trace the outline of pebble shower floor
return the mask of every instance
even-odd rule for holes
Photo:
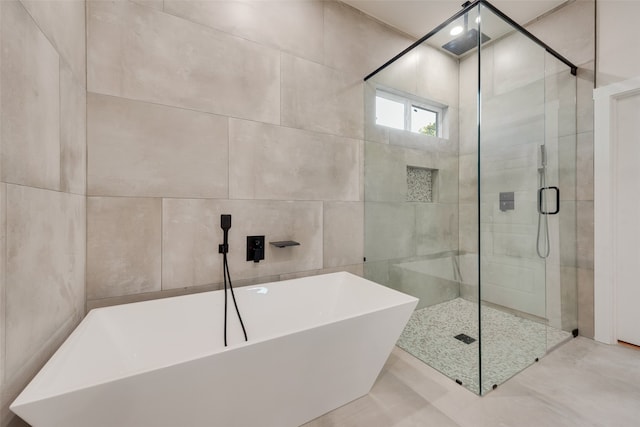
[[[457,298],[447,302],[417,310],[412,315],[397,344],[398,346],[449,377],[461,381],[464,386],[477,393],[479,381],[478,305],[461,298]],[[571,333],[559,330],[482,304],[482,395],[492,389],[495,384],[500,384],[531,364],[535,359],[543,356],[550,349],[571,338]],[[465,334],[476,339],[473,343],[467,344],[454,337],[460,334]]]

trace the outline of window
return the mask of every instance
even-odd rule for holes
[[[376,124],[402,130],[407,130],[413,132],[432,136],[443,137],[443,128],[442,130],[443,117],[446,107],[440,104],[408,95],[406,96],[394,92],[377,89],[376,94]]]
[[[438,136],[438,113],[427,109],[412,105],[411,110],[411,131],[415,133],[420,133],[432,136]]]
[[[378,95],[376,98],[376,124],[399,129],[405,129],[405,104],[394,100],[383,97]]]

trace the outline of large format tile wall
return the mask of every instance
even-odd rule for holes
[[[220,287],[222,273],[220,214],[233,214],[229,259],[232,278],[243,284],[345,269],[362,275],[363,247],[363,77],[412,41],[349,7],[334,1],[271,2],[165,0],[161,1],[87,1],[87,125],[88,129],[87,210],[87,306],[91,307]],[[265,260],[259,263],[246,262],[246,236],[266,235]],[[295,240],[302,245],[280,249],[269,245],[268,241]]]
[[[514,298],[520,296],[516,309],[550,318],[551,324],[570,330],[578,326],[585,337],[593,335],[593,166],[593,127],[591,93],[593,87],[594,27],[594,1],[581,0],[566,5],[559,10],[529,24],[528,29],[579,66],[577,89],[565,71],[558,74],[552,58],[541,49],[526,49],[533,43],[521,36],[500,40],[484,51],[483,82],[485,127],[483,131],[484,181],[485,198],[483,226],[483,253],[493,255],[493,268],[485,268],[485,296],[497,304],[512,305]],[[366,147],[366,173],[367,191],[366,224],[372,229],[365,233],[366,274],[382,283],[411,282],[407,277],[394,278],[389,264],[450,249],[477,252],[477,163],[475,122],[477,78],[472,56],[460,63],[459,96],[456,118],[459,110],[459,209],[453,204],[448,205],[453,218],[459,217],[459,230],[451,234],[443,204],[429,204],[429,215],[416,220],[413,204],[405,202],[403,197],[404,175],[410,148],[412,157],[427,165],[447,156],[445,144],[436,149],[445,152],[434,157],[433,148],[405,138],[396,131],[382,132],[371,125],[375,118],[370,111],[365,111]],[[563,187],[561,216],[549,218],[551,231],[556,237],[547,272],[535,253],[537,228],[536,201],[538,156],[539,146],[546,138],[555,175],[548,178]],[[392,65],[375,78],[381,85],[416,94],[423,81],[439,82],[442,90],[455,73],[447,72],[445,80],[429,74],[429,66],[417,73],[429,77],[421,81],[412,74],[421,64],[419,57],[424,54],[416,51]],[[498,192],[516,190],[518,206],[514,214],[500,212],[498,205]],[[543,122],[544,108],[560,107],[557,123]],[[391,227],[377,227],[376,219],[395,218]],[[430,229],[423,235],[413,228],[413,221]],[[568,35],[563,31],[570,19],[577,29]],[[516,286],[504,301],[509,284],[499,283],[504,278]],[[565,107],[573,102],[577,97],[577,114]],[[365,95],[371,101],[374,86],[367,86]],[[451,69],[437,61],[441,70]],[[543,289],[535,289],[535,283],[545,285]],[[461,287],[463,294],[474,287]],[[520,61],[510,61],[515,54]],[[530,102],[536,94],[538,102]],[[420,245],[428,241],[431,247]],[[422,93],[429,98],[434,94]]]
[[[2,0],[0,4],[0,124],[1,128],[0,191],[0,425],[5,426],[14,419],[7,406],[82,318],[85,310],[85,159],[86,155],[85,116],[86,102],[85,5],[83,0],[56,2]]]
[[[595,65],[595,0],[578,0],[569,4],[550,15],[530,24],[527,29],[578,66],[576,98],[577,103],[576,126],[576,155],[575,159],[576,177],[575,205],[576,215],[576,274],[578,302],[578,327],[581,335],[593,338],[593,267],[593,251],[594,243],[593,220],[594,205],[593,198],[593,155],[594,151],[593,128],[593,96]],[[572,161],[570,158],[563,161]]]
[[[482,218],[482,252],[491,255],[490,261],[496,268],[484,268],[483,280],[485,285],[493,280],[491,276],[502,277],[509,270],[520,272],[512,281],[522,288],[511,293],[527,291],[535,298],[525,297],[516,309],[534,314],[542,308],[553,326],[570,330],[577,326],[583,336],[593,337],[593,112],[592,101],[594,53],[594,1],[582,0],[570,4],[528,25],[527,29],[578,66],[577,87],[570,85],[566,73],[554,74],[554,60],[521,35],[511,36],[483,49],[483,158],[483,197],[489,196],[489,204],[483,204],[483,212],[490,213]],[[461,236],[471,237],[475,234],[463,231],[476,225],[475,196],[464,189],[475,189],[474,148],[466,143],[468,137],[465,124],[475,116],[475,99],[464,99],[470,93],[462,88],[464,84],[476,83],[473,77],[477,64],[472,56],[461,63],[461,137],[460,200]],[[537,184],[538,150],[543,137],[546,137],[550,166],[549,184],[561,186],[561,215],[549,218],[552,247],[545,274],[543,265],[537,264],[536,246],[537,218],[535,205]],[[502,212],[498,209],[498,191],[508,191],[515,186],[517,207],[514,211]],[[484,288],[483,297],[499,305],[507,287],[497,282]],[[548,117],[558,117],[557,126],[540,121],[544,108],[552,108],[557,100],[560,110],[557,115],[548,110]],[[477,240],[461,240],[461,250],[473,250],[477,245]],[[561,106],[576,97],[577,110],[575,115]],[[537,292],[530,286],[536,282],[547,286]],[[533,274],[544,275],[538,280],[525,283]],[[574,32],[561,31],[570,23]],[[576,134],[564,129],[565,125],[575,129]],[[495,142],[500,142],[500,149],[490,147]],[[515,55],[521,60],[510,62]],[[515,69],[509,63],[522,65]],[[577,309],[578,325],[574,321]]]
[[[368,278],[419,297],[421,306],[432,305],[458,296],[458,284],[438,286],[434,284],[435,278],[425,282],[425,274],[415,270],[413,261],[458,251],[458,60],[429,46],[421,45],[370,79],[365,86],[365,253],[366,257],[365,274]],[[375,96],[377,89],[394,91],[398,95],[446,106],[441,137],[429,136],[376,125]],[[432,198],[429,202],[412,200],[409,194],[409,167],[432,170]]]
[[[481,55],[482,67],[481,79],[482,111],[480,157],[482,293],[483,300],[549,320],[551,325],[569,330],[576,328],[575,243],[575,82],[567,67],[546,53],[543,49],[521,33],[514,33],[483,47]],[[540,185],[538,169],[541,144],[546,148],[548,161],[547,184],[561,187],[561,208],[558,216],[547,216],[550,238],[550,253],[545,262],[540,259],[536,251],[538,227],[537,192]],[[466,136],[461,141],[461,156],[466,166],[460,169],[462,188],[474,190],[478,184],[475,126],[460,131]],[[465,191],[461,196],[461,204],[469,207],[463,210],[474,214],[463,218],[460,226],[466,229],[477,228],[476,191]],[[461,93],[461,110],[468,125],[476,117],[475,92]],[[463,59],[461,81],[476,81],[477,59],[475,55]],[[502,211],[499,198],[505,193],[514,193],[514,208]],[[475,235],[467,236],[462,244],[465,251],[475,252],[478,245]]]
[[[481,77],[482,111],[480,153],[481,230],[482,294],[483,300],[542,317],[546,317],[544,266],[535,253],[537,168],[537,148],[544,142],[545,130],[544,79],[544,51],[521,34],[515,33],[482,48],[481,57],[482,66]],[[477,111],[475,87],[471,87],[465,93],[461,93],[461,110],[470,129],[460,130],[466,136],[461,141],[461,156],[466,167],[460,169],[461,186],[469,191],[461,192],[462,210],[470,215],[462,217],[461,228],[473,230],[477,233],[466,234],[462,246],[463,250],[474,253],[478,252],[477,223],[478,148],[475,120]],[[462,60],[461,81],[477,82],[478,55],[471,55]],[[500,209],[500,192],[514,192],[514,209],[505,211]],[[476,299],[478,290],[471,289]]]

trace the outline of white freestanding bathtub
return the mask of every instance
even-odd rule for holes
[[[38,374],[11,405],[11,409],[34,427],[278,427],[297,426],[368,393],[417,303],[417,299],[345,272],[235,289],[236,295],[250,340],[245,343],[230,299],[228,347],[223,346],[223,290],[92,310]]]

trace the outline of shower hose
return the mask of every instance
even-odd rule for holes
[[[537,240],[536,245],[536,250],[539,257],[544,259],[548,257],[550,252],[548,217],[542,212],[547,212],[547,207],[546,198],[542,192],[540,195],[541,199],[542,197],[541,204],[542,209],[539,209],[538,214]],[[539,171],[540,188],[542,189],[546,187],[546,161],[545,161]]]

